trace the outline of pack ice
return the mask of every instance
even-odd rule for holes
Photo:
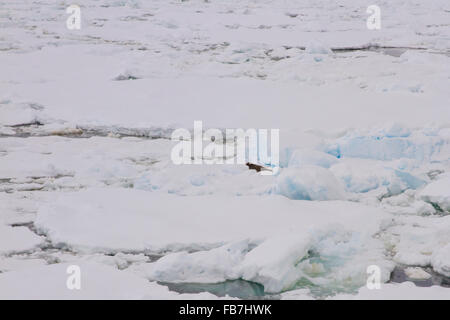
[[[381,2],[382,29],[367,30],[367,4],[355,0],[331,1],[208,1],[78,0],[82,15],[81,30],[66,29],[66,3],[18,0],[0,3],[0,262],[0,298],[129,299],[210,299],[214,298],[333,299],[427,298],[448,299],[450,282],[450,54],[449,4],[447,0]],[[280,171],[272,176],[264,176],[244,165],[175,165],[169,157],[174,143],[170,139],[173,129],[184,128],[191,131],[195,120],[202,120],[204,129],[280,129]],[[67,290],[67,269],[74,264],[82,269],[81,291]],[[371,290],[366,286],[368,266],[378,266],[381,290]],[[214,141],[221,146],[231,141]]]

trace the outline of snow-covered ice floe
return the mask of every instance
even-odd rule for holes
[[[341,137],[335,138],[312,133],[301,134],[302,139],[283,146],[287,159],[277,176],[262,177],[245,166],[175,166],[170,161],[169,156],[172,143],[164,139],[149,140],[136,138],[94,137],[83,139],[59,137],[2,138],[4,154],[0,159],[5,165],[1,171],[5,193],[1,194],[1,227],[3,237],[0,268],[1,272],[24,271],[46,263],[86,261],[105,264],[149,281],[156,281],[182,292],[189,292],[189,286],[196,284],[206,292],[211,284],[224,284],[242,280],[263,286],[262,293],[294,298],[298,289],[310,298],[324,297],[345,292],[355,292],[366,283],[368,266],[377,264],[381,269],[381,281],[388,282],[395,265],[430,267],[445,278],[450,275],[448,214],[445,184],[449,165],[447,128],[432,129],[432,141],[428,148],[420,139],[405,137],[414,150],[429,148],[426,156],[395,155],[385,159],[371,158],[371,153],[364,156],[337,155],[332,152],[352,131]],[[391,146],[383,140],[397,139],[390,133],[375,139],[384,155],[391,151]],[[428,129],[409,129],[421,136]],[[21,170],[13,164],[24,158]],[[415,271],[411,278],[416,280],[421,271]]]
[[[107,188],[60,194],[58,200],[40,208],[35,223],[38,230],[43,233],[55,244],[68,247],[72,250],[89,253],[98,252],[110,253],[122,251],[156,253],[167,251],[178,251],[137,269],[150,279],[167,282],[219,282],[227,280],[242,279],[262,284],[267,292],[278,292],[294,288],[302,282],[320,287],[325,285],[354,288],[364,284],[367,266],[374,264],[382,266],[383,281],[387,281],[394,265],[384,258],[382,243],[372,237],[379,231],[383,219],[389,219],[386,213],[378,209],[342,201],[330,202],[292,201],[281,196],[227,198],[219,196],[183,197],[150,193],[136,190]]]
[[[427,217],[405,216],[395,218],[393,223],[389,230],[386,240],[391,243],[393,247],[393,260],[404,265],[423,266],[432,266],[435,271],[448,277],[450,274],[450,231],[450,215],[442,217]]]
[[[8,272],[0,275],[0,299],[64,300],[68,299],[72,300],[79,299],[111,299],[115,300],[120,299],[218,299],[214,295],[206,293],[194,295],[195,294],[178,294],[170,291],[165,287],[126,272],[118,270],[102,264],[81,262],[76,264],[80,269],[82,275],[79,290],[69,290],[67,284],[68,280],[68,271],[72,265],[67,263],[57,264],[46,266],[32,267],[25,270]]]
[[[448,174],[444,177],[439,177],[439,179],[431,183],[424,188],[420,193],[420,198],[428,202],[436,204],[442,212],[443,211],[450,212],[450,175]]]
[[[401,299],[406,300],[450,300],[450,289],[438,286],[425,287],[425,288],[416,286],[411,282],[405,282],[400,284],[384,284],[380,290],[370,290],[362,287],[356,295],[339,295],[333,298],[338,299],[349,300],[353,299],[360,300],[397,300]]]
[[[400,300],[398,299],[407,300],[446,300],[450,299],[450,290],[439,286],[425,287],[426,288],[417,286],[411,282],[406,282],[398,284],[383,284],[380,290],[371,290],[365,287],[360,289],[357,294],[349,295],[351,294],[340,294],[332,297],[329,299],[338,300]],[[304,289],[297,289],[282,294],[280,299],[287,300],[311,300],[312,298],[308,291]]]
[[[6,254],[16,252],[30,251],[37,247],[39,244],[43,243],[44,239],[38,236],[25,227],[16,227],[4,226],[0,224],[0,254]]]

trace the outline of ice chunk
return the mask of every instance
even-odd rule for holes
[[[385,136],[389,138],[398,137],[407,137],[411,135],[411,129],[397,122],[386,125],[386,126],[382,127],[378,132],[378,136]]]
[[[290,158],[288,166],[291,167],[300,167],[306,165],[314,165],[326,168],[328,168],[338,162],[338,159],[326,153],[313,150],[304,149],[300,150],[295,150]]]
[[[44,242],[43,238],[35,234],[25,227],[15,227],[5,226],[0,223],[0,254],[6,254],[14,252],[18,252],[29,251],[35,249],[36,247]]]
[[[422,215],[431,215],[436,213],[435,209],[432,205],[421,200],[416,200],[415,195],[415,190],[409,189],[402,193],[391,197],[387,197],[382,199],[381,204],[384,209],[390,212],[397,214]]]
[[[450,216],[435,216],[431,217],[409,216],[399,216],[394,219],[393,225],[386,229],[386,241],[393,247],[394,261],[407,265],[414,266],[426,266],[431,265],[435,271],[448,276],[450,262],[448,253],[450,241]]]
[[[381,187],[386,187],[389,194],[392,195],[398,194],[407,189],[415,189],[425,184],[424,180],[418,178],[407,172],[395,169],[395,164],[391,164],[381,161],[362,159],[342,159],[339,163],[331,167],[330,170],[343,184],[348,192],[362,193],[377,189]]]
[[[329,170],[318,166],[306,165],[297,168],[285,168],[277,178],[276,192],[291,199],[302,200],[328,200],[345,199],[345,192],[339,181],[336,178]]]
[[[425,271],[421,268],[417,267],[409,267],[404,270],[407,277],[411,279],[422,280],[431,278],[431,275]]]
[[[430,203],[437,204],[439,208],[445,211],[450,212],[450,176],[448,175],[444,177],[430,183],[419,193],[419,197],[423,200]]]
[[[311,54],[328,54],[332,53],[331,49],[326,45],[325,44],[318,41],[310,41],[307,45],[305,49],[305,52]]]
[[[284,300],[311,300],[315,299],[309,294],[311,292],[307,289],[297,289],[295,290],[287,291],[281,294],[281,299]]]
[[[33,103],[0,103],[0,125],[8,126],[19,125],[26,125],[38,122],[39,116],[43,107],[37,104]]]
[[[432,264],[434,270],[439,273],[445,275],[446,277],[450,277],[450,243],[447,243],[446,245],[437,249],[433,255],[431,259],[431,266]]]
[[[229,279],[239,279],[241,275],[237,272],[236,267],[243,259],[246,253],[250,250],[249,241],[245,240],[232,243],[206,251],[201,251],[190,253],[185,251],[169,254],[163,257],[156,262],[150,264],[140,265],[131,269],[138,273],[143,275],[151,280],[167,282],[214,283],[223,282]]]
[[[263,284],[266,292],[279,292],[292,287],[301,278],[302,274],[297,265],[299,260],[306,256],[307,252],[310,247],[310,237],[306,234],[289,234],[270,238],[254,249],[247,254],[241,266],[243,278],[252,281]]]
[[[328,152],[338,157],[351,157],[366,158],[382,160],[391,160],[405,158],[415,159],[419,161],[427,160],[443,152],[447,154],[450,146],[450,140],[439,132],[430,135],[423,131],[415,131],[411,133],[409,130],[395,126],[381,130],[377,130],[373,132],[368,132],[350,131],[344,136],[329,144],[328,148]]]
[[[258,283],[264,286],[264,291],[274,293],[310,285],[316,288],[316,295],[327,294],[334,291],[356,289],[366,281],[366,269],[368,265],[375,264],[379,265],[382,271],[382,282],[387,281],[394,265],[383,257],[383,245],[368,234],[347,230],[345,226],[335,225],[333,230],[324,227],[325,232],[311,228],[309,232],[298,234],[292,232],[277,236],[270,237],[261,243],[251,243],[246,240],[230,244],[214,249],[192,253],[182,252],[169,254],[153,263],[140,265],[130,268],[135,272],[152,280],[176,283],[217,283],[231,280],[242,279]]]

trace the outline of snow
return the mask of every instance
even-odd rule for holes
[[[387,189],[388,194],[395,195],[400,193],[408,189],[416,189],[425,184],[424,180],[409,173],[396,168],[395,163],[392,164],[375,160],[368,160],[356,158],[344,159],[330,168],[330,171],[338,178],[348,191],[356,193],[363,193],[383,187]]]
[[[66,243],[80,249],[94,249],[163,250],[171,246],[187,247],[193,244],[202,245],[212,245],[240,238],[260,239],[272,235],[291,230],[306,231],[310,225],[346,221],[348,227],[356,227],[356,222],[348,217],[358,216],[360,207],[356,204],[341,202],[323,204],[312,202],[291,202],[286,198],[277,196],[269,197],[258,197],[254,196],[230,198],[219,196],[189,197],[180,197],[168,194],[159,194],[130,189],[112,188],[91,188],[80,192],[63,193],[53,202],[40,207],[35,223],[37,228],[48,235],[56,243]],[[377,220],[384,216],[381,211],[364,207],[362,215],[366,218]],[[203,202],[201,207],[194,206],[199,199]],[[376,229],[376,225],[371,227],[373,233]],[[191,212],[196,212],[193,220]],[[84,225],[87,219],[90,226]],[[167,234],[167,229],[174,230]]]
[[[382,284],[380,289],[373,289],[371,290],[364,286],[355,294],[340,294],[327,298],[333,300],[446,300],[450,299],[450,290],[447,288],[438,286],[424,287],[420,287],[409,281],[401,283]],[[286,300],[310,300],[314,299],[308,290],[303,289],[299,289],[286,292],[281,295],[281,299]]]
[[[0,262],[0,272],[4,272],[21,270],[40,266],[46,265],[46,261],[42,259],[23,259],[17,258],[13,257],[15,258],[3,258]]]
[[[337,234],[319,232],[313,235],[301,236],[296,233],[271,237],[260,244],[252,244],[247,240],[233,242],[217,248],[190,253],[184,251],[166,255],[154,263],[136,266],[133,271],[152,280],[179,283],[219,283],[227,280],[242,279],[263,284],[265,292],[277,293],[295,288],[299,281],[310,281],[320,288],[338,288],[342,285],[348,288],[357,288],[364,283],[365,275],[365,268],[373,262],[381,266],[383,272],[382,282],[387,281],[393,265],[384,259],[380,244],[356,233],[351,235],[342,229]],[[371,251],[371,256],[363,254],[364,248]],[[309,257],[314,250],[316,257]],[[344,253],[345,259],[339,256]]]
[[[449,141],[445,130],[435,130],[435,132],[428,132],[424,130],[416,130],[409,132],[408,128],[403,124],[401,127],[403,131],[395,132],[394,128],[401,125],[397,123],[368,130],[356,130],[350,131],[344,136],[340,138],[329,147],[329,153],[339,157],[350,157],[365,158],[381,160],[391,160],[405,158],[409,158],[424,161],[428,161],[443,151],[447,154],[449,149]]]
[[[239,279],[239,273],[233,270],[237,264],[241,262],[246,254],[251,249],[249,240],[243,240],[234,242],[206,251],[199,251],[192,253],[182,251],[166,255],[154,263],[146,265],[140,265],[131,269],[133,271],[150,279],[166,282],[172,282],[175,280],[178,282],[205,283],[215,283],[222,282],[228,279]]]
[[[7,138],[3,140],[2,146],[8,149],[8,153],[0,158],[0,177],[4,179],[12,179],[10,187],[13,191],[16,186],[26,183],[36,183],[40,184],[39,188],[49,189],[72,188],[76,189],[85,186],[101,186],[106,184],[123,183],[128,179],[133,178],[145,169],[145,164],[159,161],[162,156],[170,152],[171,143],[167,141],[156,140],[122,139],[114,139],[103,137],[94,137],[87,139],[70,139],[63,137],[49,137],[45,139],[33,137],[27,139],[15,138]],[[16,163],[22,163],[18,167]]]
[[[309,294],[309,290],[305,289],[296,289],[298,290],[293,290],[285,292],[281,294],[281,300],[313,300],[314,298]]]
[[[411,279],[417,279],[422,280],[431,278],[431,275],[422,269],[417,267],[410,267],[405,269],[405,274]]]
[[[166,287],[153,283],[147,281],[134,275],[99,264],[95,263],[80,263],[75,265],[80,268],[80,290],[67,288],[67,283],[68,275],[67,271],[70,264],[57,264],[46,266],[30,268],[26,270],[8,272],[0,274],[0,299],[5,299],[14,300],[18,299],[33,300],[57,300],[98,299],[108,300],[127,299],[189,299],[195,298],[195,295],[180,295],[168,291]],[[210,299],[216,296],[208,294],[203,294],[202,299]]]
[[[278,196],[258,197],[252,196],[225,198],[220,196],[186,197],[150,193],[140,190],[109,188],[97,189],[91,188],[85,191],[61,194],[56,201],[39,209],[35,223],[39,231],[44,233],[55,244],[67,246],[73,250],[89,253],[96,252],[162,252],[168,250],[213,250],[189,254],[177,252],[158,261],[154,270],[150,272],[152,280],[167,281],[214,281],[242,278],[263,284],[268,292],[278,292],[287,289],[303,276],[296,266],[299,260],[306,256],[307,251],[318,245],[317,250],[328,256],[339,256],[334,250],[345,250],[351,259],[359,263],[356,269],[360,274],[365,271],[364,265],[373,260],[386,266],[386,270],[392,267],[382,257],[380,244],[371,238],[379,229],[382,220],[388,217],[380,210],[340,201],[321,203],[306,201],[292,202],[286,198]],[[371,248],[372,256],[355,257],[351,254],[361,246]],[[245,241],[240,244],[232,245],[235,241]],[[194,205],[201,200],[202,207]],[[355,276],[357,284],[361,279]],[[340,245],[332,243],[337,240]],[[349,262],[344,259],[341,264]]]
[[[450,118],[448,0],[381,2],[381,30],[367,30],[367,4],[352,0],[331,4],[328,0],[288,1],[153,1],[79,0],[83,18],[80,31],[66,29],[66,3],[18,0],[0,3],[0,61],[0,297],[129,298],[217,298],[206,292],[194,295],[180,295],[151,281],[161,281],[182,286],[194,282],[206,286],[249,281],[263,285],[266,297],[294,299],[325,298],[351,292],[350,298],[445,298],[449,290],[438,287],[420,288],[408,283],[385,283],[382,290],[365,290],[367,265],[380,265],[383,283],[389,281],[392,268],[399,264],[412,279],[424,278],[430,269],[447,281],[450,276],[449,228]],[[264,176],[244,165],[175,165],[170,159],[173,129],[192,129],[195,120],[201,120],[204,128],[280,129],[280,170],[274,176]],[[92,287],[78,294],[62,287],[67,264],[83,264]]]
[[[0,254],[7,254],[17,252],[29,251],[33,249],[39,245],[43,243],[44,239],[36,235],[27,228],[25,227],[15,227],[5,226],[0,224]]]
[[[288,168],[282,171],[278,177],[277,181],[276,192],[285,196],[291,199],[300,200],[332,200],[345,199],[345,192],[343,187],[334,175],[328,170],[318,166],[308,165],[304,165],[299,168]]]
[[[3,102],[0,109],[0,113],[1,125],[8,125],[27,124],[32,123],[38,121],[39,109],[32,104],[28,103],[20,103],[16,105],[11,105],[13,104]]]
[[[291,156],[289,160],[288,167],[301,167],[307,165],[316,165],[321,167],[328,168],[338,162],[337,158],[323,152],[318,151],[309,149],[296,149]]]
[[[437,272],[448,277],[450,276],[450,245],[448,242],[445,244],[441,244],[434,252],[431,260],[431,264],[436,272]]]
[[[399,216],[393,220],[392,224],[389,228],[389,235],[386,235],[386,239],[393,247],[394,261],[407,265],[418,266],[426,266],[431,265],[436,272],[448,276],[448,272],[450,265],[450,255],[448,255],[448,249],[450,241],[450,234],[448,231],[450,227],[450,216],[439,217]]]
[[[342,299],[349,300],[347,299],[364,300],[446,300],[450,299],[450,290],[447,288],[436,286],[428,287],[424,288],[415,286],[412,282],[405,282],[400,284],[383,284],[380,290],[371,290],[365,287],[361,288],[357,295],[344,295],[338,296],[334,299]]]
[[[411,189],[409,189],[404,192],[398,195],[393,196],[382,199],[381,205],[386,211],[391,212],[395,214],[416,215],[423,215],[423,216],[436,214],[436,210],[432,205],[421,200],[415,199],[416,191]]]
[[[420,192],[419,197],[423,200],[430,203],[434,203],[438,205],[441,209],[445,211],[450,212],[450,175],[437,180],[429,184]]]
[[[328,54],[332,53],[331,49],[327,46],[322,43],[316,41],[312,41],[306,45],[305,52],[309,54]]]

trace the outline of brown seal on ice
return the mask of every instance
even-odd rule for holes
[[[260,172],[262,170],[269,170],[263,166],[255,164],[248,162],[246,164],[249,168],[251,170],[257,170],[255,171]]]

